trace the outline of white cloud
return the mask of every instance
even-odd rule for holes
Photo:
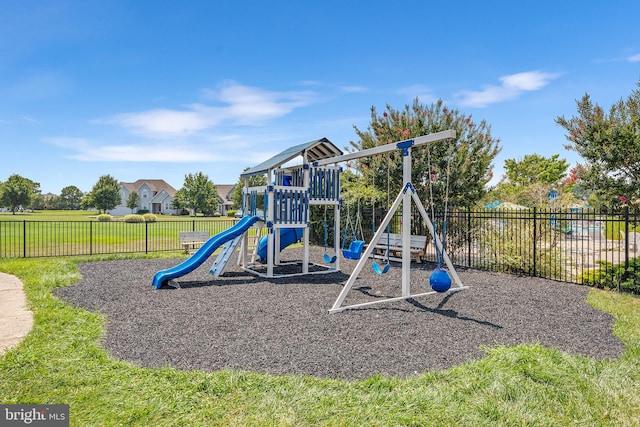
[[[171,138],[193,134],[206,129],[225,124],[234,125],[249,125],[254,126],[262,124],[266,121],[287,115],[296,109],[316,102],[316,93],[309,91],[271,91],[255,87],[242,85],[232,81],[225,81],[216,89],[206,89],[202,91],[206,101],[211,101],[216,105],[209,105],[202,103],[195,103],[180,109],[157,109],[119,114],[105,119],[99,119],[94,122],[110,124],[126,128],[137,134],[158,138]]]
[[[192,106],[190,110],[184,111],[165,109],[155,109],[141,112],[120,114],[107,119],[100,120],[96,122],[116,125],[130,129],[133,133],[155,136],[159,136],[174,137],[180,135],[188,135],[216,124],[215,113],[209,109],[201,108],[197,106]]]
[[[630,62],[640,62],[640,54],[637,54],[627,57],[627,61]]]
[[[140,144],[125,143],[121,144],[102,144],[101,142],[84,138],[62,137],[45,138],[45,142],[62,148],[70,152],[66,157],[75,160],[85,162],[127,162],[150,163],[154,162],[181,163],[216,162],[251,164],[257,164],[276,153],[258,151],[255,146],[248,146],[247,141],[256,140],[250,135],[232,134],[230,135],[210,136],[197,143],[190,143],[160,142]],[[269,140],[269,136],[265,135],[261,140]]]
[[[491,104],[507,101],[517,98],[525,92],[539,90],[545,87],[552,81],[562,75],[558,73],[547,73],[539,71],[529,71],[500,77],[501,86],[486,86],[482,91],[465,91],[459,92],[456,96],[459,104],[463,106],[478,107],[485,107]]]
[[[340,90],[343,92],[348,93],[361,93],[368,92],[368,90],[366,87],[354,85],[349,85],[345,86],[340,86]]]
[[[205,152],[190,146],[178,146],[166,144],[147,144],[135,145],[131,144],[113,145],[104,145],[82,138],[57,137],[45,139],[49,143],[75,152],[67,156],[71,159],[88,162],[195,162],[220,160],[220,158],[209,152]]]
[[[436,102],[437,98],[432,92],[430,88],[424,85],[417,84],[400,88],[396,91],[400,94],[403,95],[412,100],[418,97],[421,103],[427,103]]]

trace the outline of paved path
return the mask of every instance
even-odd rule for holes
[[[33,313],[27,308],[27,304],[22,282],[15,276],[0,272],[0,355],[21,342],[30,331],[33,325]]]

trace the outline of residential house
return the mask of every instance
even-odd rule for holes
[[[219,203],[217,210],[222,216],[226,216],[228,211],[233,208],[233,203],[232,198],[235,187],[235,184],[225,184],[221,185],[216,185],[219,197],[223,201]]]
[[[132,183],[120,182],[121,190],[120,188],[121,203],[113,209],[107,212],[114,216],[122,216],[132,213],[132,210],[126,206],[126,202],[130,194],[135,191],[138,195],[139,203],[137,207],[133,209],[133,213],[140,211],[149,212],[155,214],[175,215],[179,213],[176,209],[172,208],[171,204],[175,196],[177,190],[163,180],[159,179],[140,179]]]

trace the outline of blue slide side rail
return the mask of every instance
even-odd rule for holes
[[[205,261],[223,244],[241,235],[254,225],[253,224],[261,219],[259,216],[245,216],[236,224],[232,227],[212,237],[190,257],[176,266],[168,269],[159,271],[155,274],[152,284],[154,288],[159,289],[162,285],[168,281],[185,275],[191,272],[200,266]]]

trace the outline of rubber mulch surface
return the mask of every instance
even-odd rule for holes
[[[263,279],[243,271],[231,261],[222,277],[216,278],[208,273],[213,257],[196,270],[178,279],[181,289],[164,287],[156,291],[151,285],[155,272],[178,265],[183,260],[127,260],[84,263],[80,265],[81,281],[72,286],[55,290],[56,295],[75,306],[106,315],[107,329],[103,344],[112,356],[146,367],[170,366],[180,369],[213,371],[227,368],[274,374],[294,374],[347,379],[365,378],[375,374],[403,377],[431,370],[448,368],[484,356],[482,347],[536,343],[597,359],[615,358],[624,351],[623,344],[612,333],[614,318],[586,304],[588,287],[528,277],[461,269],[457,271],[467,289],[451,293],[429,295],[410,300],[391,302],[333,314],[328,314],[357,261],[341,259],[341,272],[283,278]],[[344,305],[401,295],[401,267],[395,263],[387,274],[376,276],[368,262],[345,301]],[[427,264],[411,264],[411,290],[413,294],[430,291],[429,278],[434,266]],[[302,249],[287,249],[281,254],[284,260],[302,259]],[[312,246],[310,259],[322,264],[324,249]],[[285,267],[299,272],[300,267],[295,266]]]

